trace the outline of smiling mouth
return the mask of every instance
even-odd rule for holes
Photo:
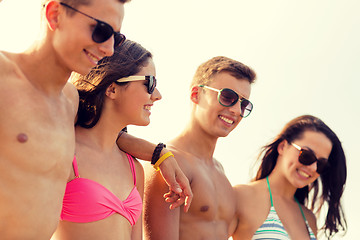
[[[234,122],[234,121],[230,119],[223,116],[219,116],[220,119],[229,124],[233,124]]]
[[[86,54],[90,59],[91,61],[92,59],[92,61],[96,66],[98,64],[99,58],[89,52],[85,50],[84,51]]]
[[[306,173],[300,170],[297,170],[298,173],[302,176],[308,178],[311,176]]]

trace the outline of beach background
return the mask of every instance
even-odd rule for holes
[[[348,223],[348,232],[344,237],[340,235],[332,239],[357,239],[356,228],[360,226],[360,206],[358,202],[360,191],[356,175],[360,168],[359,140],[360,100],[360,1],[354,0],[338,1],[332,0],[304,1],[282,0],[225,0],[221,1],[207,0],[185,0],[181,1],[161,0],[134,0],[125,5],[126,14],[121,31],[130,39],[139,42],[153,53],[157,70],[158,88],[164,97],[152,107],[151,124],[147,127],[129,127],[130,133],[156,143],[165,142],[179,133],[184,127],[190,115],[189,84],[198,65],[215,56],[226,56],[240,61],[252,67],[257,73],[257,81],[253,85],[250,99],[254,105],[254,110],[228,137],[219,139],[214,157],[221,162],[230,181],[234,185],[248,182],[253,175],[253,167],[260,148],[271,140],[290,119],[305,114],[312,114],[322,119],[335,131],[342,142],[347,157],[348,177],[342,202]],[[15,52],[24,50],[37,36],[39,28],[39,11],[41,7],[39,0],[1,0],[0,5],[0,49]]]

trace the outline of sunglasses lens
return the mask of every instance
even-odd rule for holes
[[[301,149],[299,157],[299,162],[304,165],[310,165],[316,161],[317,159],[313,152],[310,151],[305,149]]]
[[[153,76],[146,76],[146,80],[148,80],[148,82],[144,85],[146,85],[148,89],[148,93],[151,94],[153,93],[156,87],[157,81],[156,83],[156,78]]]
[[[97,43],[101,43],[106,41],[112,36],[114,32],[111,26],[106,23],[98,21],[98,22],[94,30],[93,31],[92,37],[93,41]]]
[[[114,35],[114,47],[121,45],[126,39],[125,35],[122,34],[118,32],[115,32]]]
[[[323,158],[317,159],[315,155],[312,151],[304,149],[303,148],[300,152],[299,158],[299,162],[304,165],[310,165],[317,161],[317,169],[316,171],[320,174],[326,169],[327,165],[327,160]]]
[[[243,99],[241,102],[241,116],[245,118],[246,117],[250,114],[253,108],[253,104],[248,100],[247,99]]]
[[[326,169],[327,165],[327,160],[322,158],[320,159],[318,159],[317,164],[317,172],[320,174]]]
[[[220,93],[219,100],[222,105],[228,107],[232,106],[238,101],[239,97],[237,93],[230,89],[224,88],[226,89],[222,89]]]

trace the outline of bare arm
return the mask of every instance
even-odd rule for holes
[[[145,198],[144,201],[144,235],[146,240],[178,240],[179,238],[180,208],[170,210],[169,206],[170,204],[164,201],[163,196],[167,191],[168,187],[162,178],[160,174],[153,169],[150,164],[146,164]]]
[[[254,193],[253,188],[252,188],[245,184],[241,184],[233,187],[236,195],[237,207],[235,217],[236,218],[231,224],[229,231],[234,240],[251,239],[255,232],[258,227],[258,224],[266,218],[266,216],[264,217],[256,211],[253,210],[258,208],[262,209],[262,205],[267,205],[265,204],[261,204],[264,201],[260,200],[260,204]],[[267,212],[266,208],[264,212]]]
[[[185,211],[188,211],[192,200],[193,195],[190,186],[189,181],[181,170],[174,157],[170,157],[160,164],[160,172],[165,182],[168,186],[169,192],[174,192],[182,197],[172,204],[171,208],[176,208],[185,203],[184,208]],[[152,155],[156,145],[147,141],[130,135],[124,132],[117,140],[117,144],[120,149],[132,155],[137,158],[142,159],[147,161],[151,161]],[[166,149],[162,149],[160,157],[164,154],[169,151]]]

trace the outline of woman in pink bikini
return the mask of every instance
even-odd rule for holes
[[[87,76],[73,75],[71,80],[79,91],[80,101],[76,130],[76,151],[73,162],[73,171],[66,188],[61,215],[61,221],[52,239],[62,240],[97,239],[129,240],[142,239],[142,204],[144,173],[141,164],[131,156],[117,148],[116,141],[119,132],[129,124],[144,126],[150,123],[150,111],[155,101],[160,100],[161,96],[156,87],[155,68],[151,53],[135,42],[127,40],[120,46],[116,48],[113,56],[101,60],[95,68]]]

